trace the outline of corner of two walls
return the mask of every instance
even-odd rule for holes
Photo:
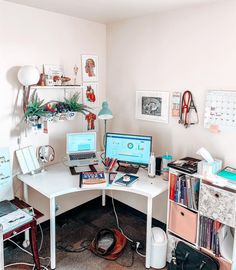
[[[186,156],[196,156],[196,151],[201,147],[205,147],[216,158],[222,159],[226,165],[236,167],[235,152],[233,148],[235,139],[235,132],[214,134],[203,127],[205,101],[207,90],[236,90],[236,78],[235,74],[236,66],[236,30],[234,26],[236,22],[235,14],[236,10],[236,3],[232,1],[222,1],[209,4],[201,4],[194,6],[114,23],[107,27],[107,57],[108,61],[107,68],[107,95],[114,117],[109,123],[109,131],[153,135],[153,149],[156,155],[162,155],[168,152],[175,158],[180,158]],[[138,120],[135,117],[136,90],[168,91],[170,95],[169,104],[169,124]],[[182,92],[189,89],[193,94],[199,117],[199,124],[186,129],[178,123],[178,118],[171,117],[171,93],[177,91]],[[161,220],[165,220],[165,214],[158,214],[158,204],[163,205],[167,199],[163,198],[158,203],[154,215]],[[131,196],[122,199],[133,204]],[[135,203],[138,210],[143,208],[142,203]]]
[[[0,75],[1,87],[0,110],[1,132],[1,146],[9,146],[13,163],[13,173],[20,171],[14,153],[19,146],[17,142],[18,138],[21,137],[21,146],[33,144],[35,147],[42,145],[49,144],[55,147],[56,155],[56,162],[60,161],[65,154],[65,136],[67,132],[77,132],[82,130],[79,126],[80,121],[67,121],[49,124],[49,134],[35,134],[29,131],[25,137],[24,129],[20,128],[19,124],[23,116],[22,107],[22,88],[17,79],[17,73],[20,67],[24,65],[35,65],[42,71],[42,64],[60,64],[64,66],[65,74],[73,79],[73,68],[75,64],[79,67],[79,72],[77,78],[78,83],[82,85],[81,54],[94,54],[98,56],[99,66],[99,102],[104,100],[106,84],[106,26],[102,24],[29,7],[0,0],[0,35],[2,39],[0,46],[1,70]],[[59,213],[63,212],[79,204],[87,201],[99,195],[101,192],[92,192],[79,195],[73,194],[64,199],[59,197],[58,203],[61,207]],[[30,190],[29,198],[31,204],[46,214],[44,219],[48,219],[48,202],[46,198],[40,195],[35,190]],[[22,196],[22,185],[16,178],[14,182],[15,195]],[[102,127],[99,127],[98,146],[101,147],[101,133]],[[44,95],[44,99],[51,98],[52,94],[48,95],[46,91],[41,95]],[[54,90],[57,97],[61,95],[60,90]]]

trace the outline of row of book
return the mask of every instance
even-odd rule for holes
[[[199,189],[200,185],[200,181],[198,178],[191,176],[183,174],[170,174],[170,186],[169,199],[175,202],[180,203],[191,209],[193,209],[197,210],[198,208]]]
[[[207,249],[212,251],[216,256],[220,256],[220,246],[218,233],[219,233],[221,227],[221,223],[215,220],[202,216],[200,216],[200,227],[199,242],[199,246],[200,246]]]

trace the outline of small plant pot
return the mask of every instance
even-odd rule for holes
[[[74,120],[78,113],[76,112],[70,111],[68,112],[67,112],[66,116],[67,120]]]
[[[54,114],[52,113],[47,113],[44,118],[43,120],[45,121],[52,122],[54,121]]]
[[[30,116],[26,118],[26,121],[28,125],[32,127],[32,126],[36,126],[41,123],[39,122],[40,118],[40,117],[35,115],[36,116]]]
[[[59,121],[63,121],[67,119],[66,115],[67,117],[67,113],[63,112],[64,113],[58,113],[57,116]]]

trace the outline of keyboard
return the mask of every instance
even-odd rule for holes
[[[82,154],[70,154],[69,156],[71,161],[75,160],[79,160],[86,159],[96,158],[96,154],[94,153],[86,153]]]

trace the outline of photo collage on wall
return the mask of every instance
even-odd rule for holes
[[[99,107],[98,94],[98,57],[95,55],[82,55],[82,67],[83,89],[83,103],[89,107],[91,112],[86,115],[86,120],[84,126],[84,131],[97,131],[98,129],[98,118],[97,116]]]

